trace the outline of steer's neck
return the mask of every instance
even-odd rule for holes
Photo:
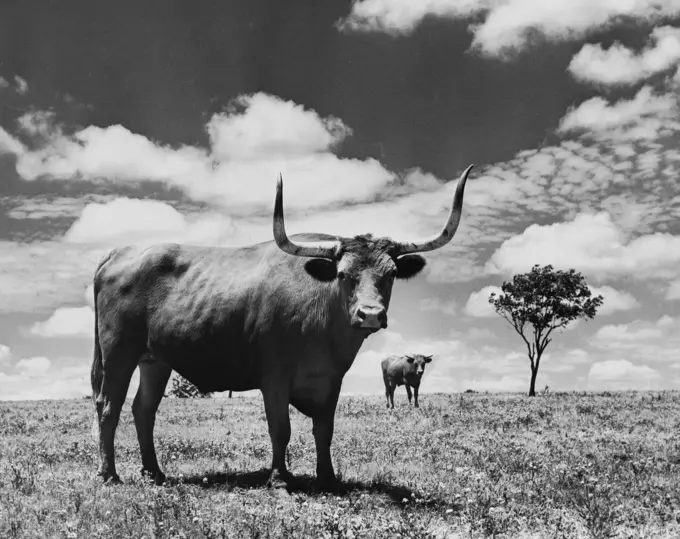
[[[343,324],[342,331],[334,331],[334,355],[338,363],[341,365],[345,373],[352,365],[364,342],[369,335],[367,332],[353,328],[348,324]]]

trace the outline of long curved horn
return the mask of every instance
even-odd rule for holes
[[[446,225],[440,233],[430,238],[417,242],[399,242],[395,244],[394,256],[435,250],[443,246],[453,238],[460,222],[462,211],[464,190],[466,181],[469,173],[473,166],[471,164],[461,175],[458,181],[455,193],[452,207]]]
[[[297,243],[291,240],[287,235],[285,228],[283,212],[283,195],[282,176],[279,174],[277,185],[273,221],[273,232],[276,243],[280,249],[287,253],[295,256],[308,257],[315,257],[331,259],[335,259],[337,251],[339,247],[339,243],[335,241],[328,241]]]

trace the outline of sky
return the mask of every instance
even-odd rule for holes
[[[389,354],[432,353],[420,392],[528,391],[529,363],[521,337],[488,305],[488,294],[537,263],[579,271],[604,302],[595,319],[575,323],[556,335],[541,363],[536,390],[680,389],[680,98],[680,0],[551,0],[367,0],[315,3],[298,0],[161,1],[104,3],[36,1],[0,3],[0,400],[79,398],[90,394],[89,379],[93,343],[92,276],[99,257],[113,246],[167,241],[222,246],[271,240],[271,220],[277,174],[283,174],[288,233],[315,231],[349,236],[366,232],[409,241],[438,232],[446,220],[458,176],[470,164],[475,164],[466,188],[462,221],[450,245],[425,255],[428,265],[415,280],[395,283],[389,311],[390,326],[367,339],[343,383],[343,394],[382,394],[381,359]]]

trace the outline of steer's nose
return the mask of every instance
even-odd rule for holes
[[[386,310],[381,307],[370,307],[367,306],[363,307],[359,307],[356,312],[356,316],[362,328],[369,328],[378,329],[387,327],[387,317]]]

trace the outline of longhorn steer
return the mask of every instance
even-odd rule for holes
[[[410,405],[412,399],[411,386],[413,389],[413,394],[415,401],[415,407],[419,408],[418,397],[418,393],[422,376],[426,365],[432,361],[432,356],[424,356],[419,354],[412,356],[389,356],[382,360],[381,364],[386,393],[387,403],[388,407],[394,408],[394,393],[397,386],[404,385],[407,393],[408,399]]]
[[[167,243],[146,248],[126,247],[113,249],[100,263],[94,275],[95,317],[95,343],[91,379],[96,416],[93,428],[99,434],[100,464],[98,473],[107,482],[119,482],[114,459],[114,436],[133,371],[139,365],[140,379],[132,410],[141,452],[142,471],[161,483],[166,479],[157,462],[153,434],[155,416],[172,369],[203,391],[241,391],[259,389],[262,393],[273,453],[269,484],[279,486],[289,478],[284,457],[290,437],[289,404],[312,419],[317,457],[316,476],[323,487],[335,480],[330,450],[336,406],[344,377],[366,337],[387,326],[387,313],[394,279],[408,279],[420,273],[426,262],[418,253],[439,249],[453,238],[461,217],[464,188],[471,165],[461,175],[446,226],[434,237],[414,244],[364,235],[348,238],[315,233],[287,236],[284,224],[282,178],[278,178],[273,220],[274,241],[236,248],[199,247]]]

